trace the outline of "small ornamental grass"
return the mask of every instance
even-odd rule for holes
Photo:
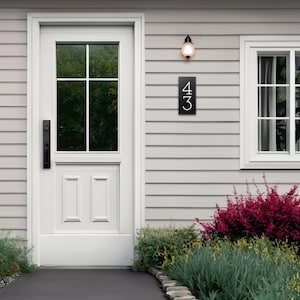
[[[25,240],[21,238],[15,237],[11,237],[8,232],[0,232],[0,279],[9,276],[13,275],[20,272],[24,273],[33,272],[34,268],[30,261],[30,250],[28,250]]]
[[[292,300],[300,299],[300,259],[297,255],[298,250],[297,246],[292,246],[284,242],[274,242],[264,236],[249,239],[243,238],[233,241],[226,239],[217,238],[204,241],[191,255],[176,260],[174,264],[169,266],[166,271],[170,277],[179,281],[190,288],[193,293],[202,300],[209,299],[227,300],[231,299],[238,300],[245,300],[249,299],[258,300]]]

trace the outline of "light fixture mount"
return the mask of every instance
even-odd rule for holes
[[[188,35],[187,35],[182,46],[181,51],[182,55],[187,59],[189,59],[193,56],[195,52],[195,48],[193,43],[192,42],[191,37]]]

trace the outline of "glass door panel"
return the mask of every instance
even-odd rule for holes
[[[57,76],[57,151],[118,151],[119,120],[118,105],[119,82],[118,75],[119,45],[116,43],[57,43],[56,48]]]
[[[57,83],[57,151],[86,151],[86,96],[85,82],[74,82],[65,81]]]
[[[104,82],[94,81],[90,83],[90,108],[90,121],[89,125],[90,143],[90,151],[118,151],[118,82]]]

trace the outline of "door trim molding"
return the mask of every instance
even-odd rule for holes
[[[133,169],[134,175],[133,181],[134,209],[134,235],[137,229],[144,226],[145,218],[145,125],[144,89],[145,83],[144,76],[145,72],[144,63],[145,59],[144,52],[144,13],[118,13],[110,12],[108,13],[29,13],[27,16],[27,38],[28,42],[27,59],[27,233],[28,245],[33,248],[33,262],[40,266],[39,251],[39,235],[40,231],[39,212],[39,191],[40,183],[39,172],[42,162],[38,159],[40,156],[39,141],[41,133],[39,131],[40,126],[39,121],[39,95],[40,43],[40,30],[43,25],[51,26],[58,25],[129,25],[133,26],[134,34],[134,121]]]

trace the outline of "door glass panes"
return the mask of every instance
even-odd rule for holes
[[[118,133],[118,86],[117,82],[104,82],[94,81],[90,83],[90,142],[90,151],[113,150],[117,150],[118,148],[117,131]]]
[[[86,52],[85,45],[76,45],[62,44],[58,44],[56,48],[57,58],[57,78],[82,78],[86,77]]]
[[[90,53],[89,57],[90,57],[89,65],[90,77],[95,78],[118,78],[118,49],[117,45],[90,45]]]
[[[64,81],[57,83],[57,148],[61,151],[84,151],[86,148],[86,131],[85,127],[86,119],[86,105],[85,96],[86,98],[85,82],[72,82]]]
[[[289,61],[289,54],[275,54],[265,55],[258,55],[258,114],[257,118],[258,122],[258,151],[288,151],[289,146],[288,139],[289,134],[290,106]]]
[[[118,43],[57,43],[56,48],[57,78],[57,151],[118,151],[119,122],[118,103],[119,99],[118,90],[119,85],[118,72]]]

